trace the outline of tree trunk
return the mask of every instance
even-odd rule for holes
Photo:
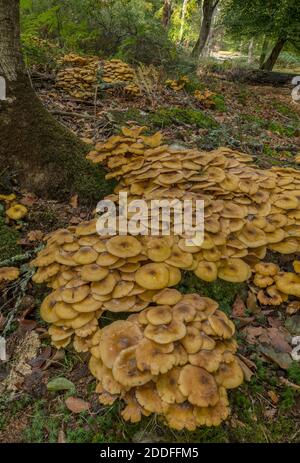
[[[6,99],[0,102],[0,132],[1,136],[0,151],[0,172],[9,172],[16,176],[20,187],[41,196],[58,199],[75,192],[86,202],[99,200],[107,190],[108,186],[104,179],[104,172],[89,164],[85,159],[86,146],[68,130],[58,123],[42,105],[31,86],[22,57],[20,41],[19,0],[0,0],[0,76],[4,78],[6,85]],[[7,179],[0,178],[0,188],[4,183]]]
[[[263,40],[260,57],[259,62],[260,69],[261,67],[265,61],[266,60],[266,56],[268,51],[269,44],[269,40],[267,36],[265,35]]]
[[[252,65],[254,62],[254,38],[252,37],[249,43],[248,52],[248,58],[247,60],[249,65]]]
[[[189,0],[183,0],[181,14],[181,20],[179,36],[179,43],[181,43],[183,38],[184,27],[185,23],[185,18],[186,14],[187,6]]]
[[[211,28],[212,21],[214,12],[216,7],[220,0],[203,0],[202,12],[203,12],[202,16],[202,20],[199,37],[196,43],[192,52],[192,56],[200,57],[203,51],[208,39]]]
[[[268,71],[272,71],[275,64],[284,46],[287,41],[287,37],[280,37],[275,44],[271,53],[269,57],[262,65],[260,69]]]
[[[172,0],[164,0],[164,3],[162,15],[162,20],[163,26],[167,29],[169,25],[172,13]]]

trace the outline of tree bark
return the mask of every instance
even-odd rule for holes
[[[265,62],[268,50],[269,44],[269,40],[267,36],[265,35],[263,40],[260,57],[259,63],[260,69],[264,62]]]
[[[279,37],[273,48],[270,55],[267,60],[263,63],[260,69],[268,71],[272,71],[281,52],[284,46],[287,41],[287,37],[283,36],[284,37]]]
[[[254,38],[252,37],[249,43],[248,52],[248,57],[247,61],[249,65],[252,65],[254,62]]]
[[[184,27],[185,23],[185,18],[186,14],[187,6],[189,0],[183,0],[181,14],[181,20],[179,36],[179,43],[181,43],[183,38]]]
[[[202,21],[200,29],[199,37],[196,43],[192,52],[192,56],[196,56],[200,57],[204,49],[208,39],[211,28],[212,21],[215,9],[220,1],[218,0],[203,0],[202,11]],[[202,4],[199,2],[199,6]]]
[[[164,0],[164,4],[163,8],[162,19],[163,26],[167,29],[169,25],[172,13],[172,0]]]
[[[89,164],[85,159],[86,146],[68,130],[56,121],[43,106],[32,88],[25,67],[22,56],[20,40],[19,0],[0,0],[0,76],[6,81],[6,99],[0,102],[0,172],[9,172],[17,177],[18,185],[22,188],[35,193],[40,196],[61,199],[68,195],[76,192],[85,202],[99,200],[109,189],[104,179],[104,172]],[[7,179],[0,179],[0,188]]]

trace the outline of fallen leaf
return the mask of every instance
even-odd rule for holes
[[[27,238],[29,242],[41,241],[43,237],[43,232],[40,230],[32,230],[27,234]]]
[[[261,310],[257,304],[257,300],[256,296],[253,292],[249,290],[248,293],[246,303],[247,309],[252,313],[257,313],[261,311]]]
[[[71,396],[66,399],[65,403],[68,409],[74,413],[80,413],[89,409],[90,408],[90,404],[82,399]]]
[[[263,333],[259,336],[258,340],[262,343],[270,344],[274,347],[276,351],[281,352],[291,352],[292,349],[290,345],[287,341],[286,338],[290,335],[286,332],[279,328],[273,327],[270,328],[267,328],[263,329]]]
[[[71,197],[70,202],[70,204],[73,208],[77,208],[78,206],[78,196],[79,195],[75,194]]]
[[[288,317],[285,323],[285,326],[292,335],[300,335],[300,315],[295,315],[291,317]]]
[[[31,206],[37,201],[37,197],[32,193],[28,193],[24,195],[20,201],[20,203],[26,206]]]
[[[244,374],[245,379],[246,381],[250,381],[254,373],[251,370],[240,358],[238,358],[238,362]]]
[[[300,301],[292,301],[287,305],[287,309],[286,310],[287,314],[292,315],[299,311],[300,309]]]
[[[279,402],[279,398],[277,394],[272,390],[268,390],[270,391],[267,391],[267,394],[270,398],[273,403],[276,404]]]
[[[63,377],[58,377],[49,381],[47,385],[47,389],[50,391],[61,391],[66,390],[71,392],[75,392],[75,386],[72,382],[67,379]]]
[[[269,420],[273,420],[277,412],[277,409],[275,408],[271,408],[264,410],[264,414],[265,418],[267,418]]]
[[[41,353],[40,355],[33,359],[28,362],[33,368],[40,368],[46,361],[46,360],[50,358],[52,350],[50,346],[47,346]]]
[[[245,310],[246,308],[243,299],[238,295],[235,300],[232,309],[232,315],[235,317],[243,317],[245,314]]]
[[[35,329],[37,324],[38,323],[34,320],[21,319],[19,322],[19,327],[24,331],[31,331]]]
[[[291,356],[287,353],[283,352],[277,352],[270,346],[265,346],[259,345],[259,349],[267,358],[271,360],[275,363],[281,368],[285,370],[287,370],[290,366],[292,362],[292,360]]]
[[[263,327],[259,327],[247,326],[243,331],[246,335],[246,341],[247,339],[248,343],[253,344],[257,342],[257,339],[255,339],[263,333]]]

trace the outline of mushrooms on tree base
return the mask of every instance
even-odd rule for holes
[[[198,426],[218,426],[230,413],[227,389],[238,387],[243,381],[243,373],[235,354],[237,345],[233,338],[235,327],[225,314],[218,309],[218,304],[210,298],[201,297],[197,294],[182,295],[174,289],[166,289],[155,295],[156,302],[138,314],[130,315],[127,320],[117,321],[95,332],[91,340],[91,356],[89,364],[91,372],[97,379],[96,391],[99,395],[99,402],[105,405],[114,403],[118,399],[125,401],[125,407],[121,413],[126,421],[139,422],[143,415],[157,414],[162,416],[167,425],[177,430],[186,429],[192,431]],[[165,305],[159,305],[162,300]]]

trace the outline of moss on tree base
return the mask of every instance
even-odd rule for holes
[[[113,183],[105,180],[105,173],[103,169],[92,165],[84,158],[88,148],[67,129],[57,122],[39,101],[26,79],[20,78],[17,83],[10,86],[10,93],[14,96],[6,101],[0,103],[0,132],[1,136],[0,153],[0,172],[8,170],[17,176],[19,186],[42,197],[61,200],[76,192],[83,203],[95,202],[112,191]]]

